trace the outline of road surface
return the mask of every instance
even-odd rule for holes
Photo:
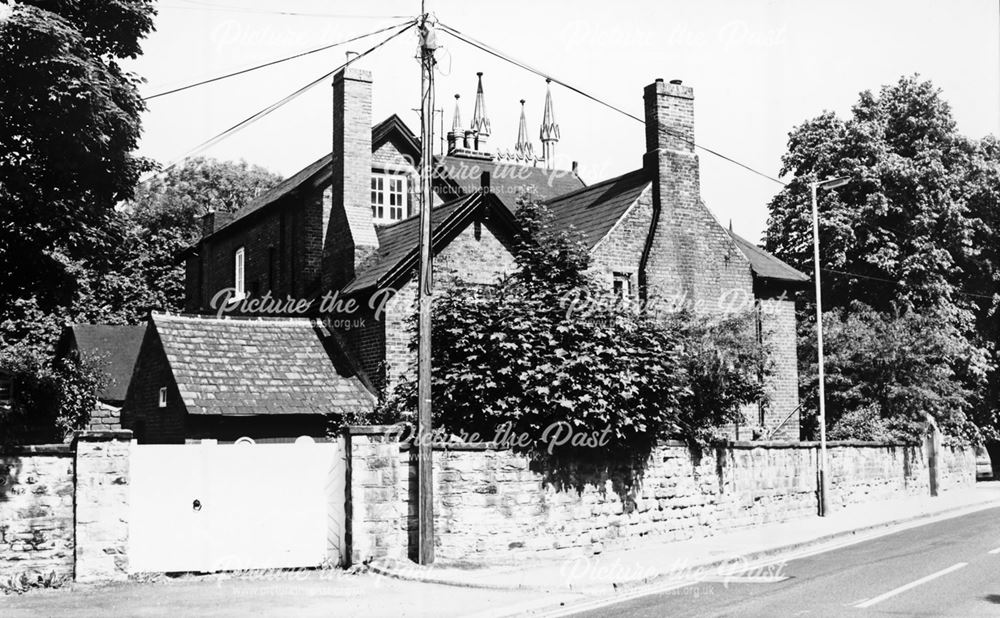
[[[963,516],[925,525],[810,557],[801,558],[750,575],[779,575],[788,579],[752,582],[705,582],[617,603],[573,616],[580,618],[612,617],[617,618],[661,617],[752,616],[1000,616],[1000,508],[992,508]]]

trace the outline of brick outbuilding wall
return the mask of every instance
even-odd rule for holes
[[[133,432],[137,440],[144,442],[149,437],[153,437],[157,443],[184,443],[186,430],[185,425],[186,411],[161,342],[155,328],[149,327],[146,331],[127,394],[121,417],[122,427]],[[159,407],[159,389],[167,387],[166,407]]]

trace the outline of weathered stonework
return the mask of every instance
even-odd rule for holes
[[[0,453],[0,581],[25,576],[32,580],[55,573],[58,579],[71,579],[73,574],[74,554],[73,504],[74,496],[74,461],[71,448],[67,445],[22,447]]]
[[[434,449],[434,486],[436,559],[447,562],[510,561],[526,553],[599,553],[606,547],[628,547],[647,542],[666,542],[707,536],[738,528],[817,515],[816,464],[819,450],[815,443],[757,443],[741,442],[694,454],[682,443],[668,443],[655,450],[636,485],[623,490],[625,474],[610,473],[584,461],[569,470],[546,470],[522,456],[480,445]],[[380,435],[377,441],[365,435],[352,454],[354,511],[360,519],[354,526],[354,561],[375,558],[403,558],[413,544],[414,504],[409,468],[410,451]],[[923,447],[864,443],[830,443],[830,508],[913,495],[929,495],[929,480]],[[974,484],[974,457],[969,449],[945,448],[941,455],[941,489]]]
[[[130,432],[81,433],[76,439],[76,517],[75,532],[76,544],[75,559],[76,567],[75,574],[77,582],[120,581],[126,580],[128,575],[128,539]]]

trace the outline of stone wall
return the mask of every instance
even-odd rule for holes
[[[87,432],[76,438],[76,470],[75,579],[79,582],[126,581],[128,574],[128,543],[130,432]]]
[[[34,581],[38,576],[47,577],[54,572],[58,578],[71,578],[73,574],[74,556],[74,453],[68,444],[47,446],[27,446],[0,452],[0,582],[25,575]]]
[[[817,515],[817,443],[764,443],[740,442],[694,454],[682,443],[668,443],[656,449],[639,480],[630,487],[628,471],[608,470],[583,462],[570,469],[547,469],[521,456],[486,445],[465,445],[434,450],[436,559],[448,562],[514,561],[527,552],[558,553],[574,552],[597,553],[609,546],[628,547],[654,538],[659,542],[683,540],[749,526]],[[352,557],[355,563],[374,558],[405,558],[412,543],[407,535],[413,523],[413,485],[408,472],[410,452],[384,437],[377,443],[367,434],[352,453],[355,524]],[[930,494],[926,455],[922,447],[835,441],[829,445],[830,508],[907,496]],[[941,490],[974,484],[974,458],[970,449],[942,449]]]

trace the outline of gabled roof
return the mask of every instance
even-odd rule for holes
[[[736,234],[730,230],[729,233],[740,249],[749,260],[754,274],[760,278],[801,283],[809,281],[809,277],[779,259],[748,240]]]
[[[640,169],[621,176],[609,179],[576,191],[550,199],[546,203],[557,217],[556,221],[581,233],[589,248],[593,248],[612,228],[652,182],[647,171]]]
[[[390,225],[375,227],[380,246],[373,260],[343,289],[346,294],[370,288],[387,286],[397,277],[406,275],[411,267],[416,264],[419,244],[419,216],[414,216]],[[511,225],[510,214],[502,202],[495,195],[478,192],[437,206],[432,209],[432,245],[436,252],[452,233],[460,229],[479,208],[489,210],[491,220],[504,221]]]
[[[73,351],[78,352],[81,356],[96,357],[100,363],[100,367],[109,378],[108,384],[98,393],[98,398],[103,401],[114,402],[124,401],[143,338],[146,326],[120,325],[77,324],[66,327],[57,346],[57,355],[64,356]]]
[[[305,185],[322,184],[328,182],[332,172],[332,154],[327,154],[260,195],[233,214],[232,219],[214,231],[214,235],[285,197]],[[396,138],[398,144],[416,160],[419,159],[420,150],[419,141],[412,132],[398,116],[394,114],[372,128],[372,145],[373,151],[386,142]]]
[[[482,172],[486,171],[490,173],[490,190],[513,212],[517,210],[517,197],[528,189],[541,200],[547,200],[557,196],[584,188],[585,184],[574,172],[566,170],[547,170],[543,168],[518,164],[449,155],[438,159],[435,174],[445,182],[437,188],[437,193],[447,200],[476,192],[480,189]]]
[[[228,319],[181,316],[153,313],[150,322],[159,337],[188,414],[233,416],[337,413],[348,409],[371,408],[376,398],[364,385],[335,339],[328,335],[319,324],[300,318]]]

